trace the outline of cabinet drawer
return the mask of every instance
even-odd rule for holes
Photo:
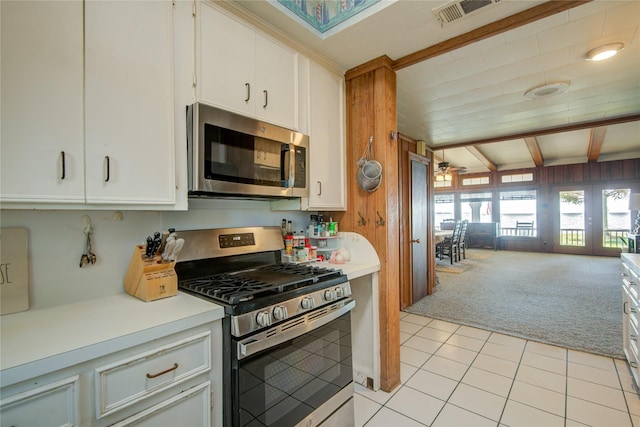
[[[210,381],[206,382],[187,390],[137,414],[111,426],[112,427],[136,426],[141,427],[174,426],[207,427],[211,426],[210,417]]]
[[[0,420],[2,426],[28,426],[32,427],[45,426],[77,426],[78,400],[77,390],[79,375],[65,379],[14,395],[0,401]]]
[[[211,366],[211,335],[210,330],[202,333],[171,343],[95,369],[96,403],[96,415],[98,419],[122,409],[210,370]]]

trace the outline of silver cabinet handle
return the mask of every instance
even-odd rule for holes
[[[320,196],[322,193],[322,185],[321,181],[317,181],[317,187],[318,189],[317,196]]]
[[[246,91],[246,97],[245,102],[248,102],[250,99],[250,85],[249,83],[245,83]]]
[[[62,171],[60,180],[64,180],[66,176],[66,171],[65,152],[63,151],[61,151],[61,167]]]
[[[266,108],[268,104],[268,92],[267,90],[263,90],[264,98],[264,103],[263,108]]]
[[[104,183],[105,182],[109,182],[110,178],[110,158],[109,156],[105,156],[106,170],[106,175]]]

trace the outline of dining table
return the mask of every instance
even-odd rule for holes
[[[453,233],[453,230],[439,230],[434,232],[434,243],[438,243],[448,237],[451,237]]]

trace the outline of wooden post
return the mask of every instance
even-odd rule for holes
[[[396,74],[391,68],[392,60],[384,56],[346,72],[347,154],[348,212],[332,212],[333,217],[339,219],[341,230],[357,232],[365,237],[373,244],[380,258],[381,268],[379,275],[381,390],[390,391],[400,384],[399,292],[399,239],[400,231],[398,181],[398,141],[393,136],[397,129],[396,106]],[[362,190],[357,183],[357,161],[363,154],[370,137],[373,137],[373,157],[383,165],[382,185],[371,193]],[[367,221],[363,225],[361,216]]]

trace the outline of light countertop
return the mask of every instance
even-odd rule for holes
[[[220,319],[224,316],[224,308],[211,302],[179,292],[176,296],[149,302],[145,302],[125,293],[66,305],[5,315],[0,318],[1,343],[0,348],[0,386],[6,386],[42,374],[64,368],[145,342]]]
[[[621,255],[623,259],[636,266],[636,271],[640,272],[640,254],[630,253],[622,253]]]
[[[224,318],[224,307],[179,291],[176,296],[149,302],[145,302],[125,293],[43,309],[33,309],[23,312],[6,315],[0,318],[0,386],[6,386],[50,372],[62,369],[168,335]],[[342,270],[350,280],[376,273],[380,270],[379,258],[368,241],[356,233],[341,233],[341,245],[351,251],[352,260],[342,264],[323,262],[319,266]]]

